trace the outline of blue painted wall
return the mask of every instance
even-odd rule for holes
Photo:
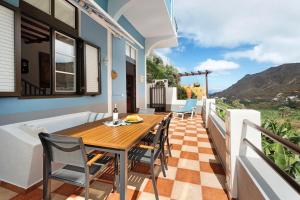
[[[126,44],[124,39],[113,37],[112,46],[113,51],[112,56],[112,69],[116,71],[118,73],[118,77],[116,79],[112,80],[112,94],[113,104],[115,103],[119,104],[122,103],[122,105],[126,103],[126,63],[125,48],[125,44]]]
[[[95,0],[96,3],[102,7],[100,8],[103,8],[107,13],[108,9],[108,0]]]
[[[19,7],[19,0],[3,0],[6,2],[16,7]]]
[[[119,75],[117,79],[113,80],[112,86],[113,90],[113,103],[121,104],[126,106],[126,61],[125,48],[126,44],[125,39],[113,38],[113,70],[117,71]],[[137,70],[137,84],[136,88],[137,92],[137,96],[140,106],[144,106],[145,96],[145,83],[140,81],[140,76],[145,76],[145,51],[137,45],[134,45],[138,52],[137,65],[136,72]],[[123,15],[118,22],[121,26],[137,40],[141,45],[145,46],[145,39],[135,28]]]
[[[91,104],[107,104],[107,76],[106,78],[107,70],[107,66],[102,65],[101,71],[102,87],[102,94],[93,97],[89,96],[75,97],[66,98],[32,99],[21,99],[13,97],[5,98],[0,98],[0,116],[3,115],[19,113],[38,111],[50,110],[68,108],[68,107],[85,106]],[[101,48],[101,57],[107,57],[107,30],[102,27],[86,15],[82,13],[81,17],[82,23],[81,29],[82,38],[92,43],[93,43]],[[108,110],[103,110],[104,113]]]
[[[121,16],[119,20],[118,21],[119,24],[129,33],[143,46],[145,46],[145,39],[135,28],[124,16]]]

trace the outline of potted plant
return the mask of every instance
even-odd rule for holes
[[[190,88],[189,86],[185,88],[186,94],[187,94],[187,98],[191,98],[192,96],[192,91],[191,86]]]

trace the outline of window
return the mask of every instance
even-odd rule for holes
[[[85,44],[85,64],[86,78],[85,76],[86,84],[86,93],[89,94],[97,94],[100,92],[99,89],[100,85],[99,84],[99,48],[96,47],[88,44]]]
[[[126,44],[126,56],[133,60],[136,60],[136,49],[130,45],[128,44]]]
[[[51,0],[23,0],[26,2],[39,9],[48,14],[51,14]]]
[[[126,56],[130,57],[130,47],[127,43],[126,48]]]
[[[66,1],[64,0],[55,0],[55,17],[61,21],[65,23],[74,28],[75,28],[76,14],[76,8],[72,5]]]
[[[14,11],[0,5],[0,20],[1,18],[0,27],[0,62],[0,92],[7,93],[13,93],[16,91],[15,84],[15,65],[14,36]]]
[[[55,92],[76,92],[76,55],[75,40],[60,33],[56,32],[55,35]]]

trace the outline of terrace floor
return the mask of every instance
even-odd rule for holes
[[[167,177],[164,178],[158,166],[156,169],[158,176],[158,187],[160,200],[228,200],[225,190],[225,178],[224,171],[217,157],[212,144],[206,131],[203,127],[203,123],[200,114],[193,119],[187,118],[183,120],[179,119],[172,119],[170,126],[170,143],[173,144],[172,151],[172,157],[168,159],[168,166]],[[141,165],[136,165],[134,169],[129,174],[128,199],[153,200],[155,199],[152,188],[152,185],[149,173],[149,168]],[[61,200],[65,199],[72,200],[84,200],[84,193],[83,189],[78,187],[56,181],[52,181],[52,200]],[[42,199],[42,186],[24,194],[0,182],[0,199],[3,200],[11,199],[16,200],[35,200]],[[119,199],[118,193],[111,193],[112,188],[111,184],[95,181],[91,185],[90,192],[90,199],[100,199],[115,200]],[[102,178],[110,177],[105,175]]]

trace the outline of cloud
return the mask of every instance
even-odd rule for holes
[[[175,3],[175,15],[179,29],[179,35],[188,38],[196,44],[203,47],[216,47],[235,48],[246,44],[254,46],[246,50],[226,54],[225,58],[237,59],[246,58],[261,62],[270,62],[274,63],[293,62],[299,61],[300,55],[300,25],[299,27],[300,14],[299,10],[300,6],[300,0],[263,0],[253,0],[249,1],[233,0],[222,1],[216,0],[177,0]]]
[[[187,72],[191,71],[189,70],[185,67],[176,67],[180,73]]]
[[[226,72],[231,70],[238,69],[240,67],[238,63],[233,62],[224,60],[219,60],[207,59],[206,61],[202,62],[197,66],[193,69],[196,71],[202,71],[207,70],[215,72]]]
[[[154,54],[156,54],[158,56],[163,60],[164,64],[169,65],[171,64],[170,58],[167,56],[172,52],[171,48],[162,48],[160,49],[155,49]]]
[[[271,38],[267,39],[262,43],[253,47],[252,49],[240,51],[234,51],[226,53],[224,56],[227,59],[239,59],[246,58],[259,62],[270,62],[276,64],[286,63],[291,62],[299,62],[300,60],[299,47],[300,49],[300,36],[299,39],[285,39]]]

